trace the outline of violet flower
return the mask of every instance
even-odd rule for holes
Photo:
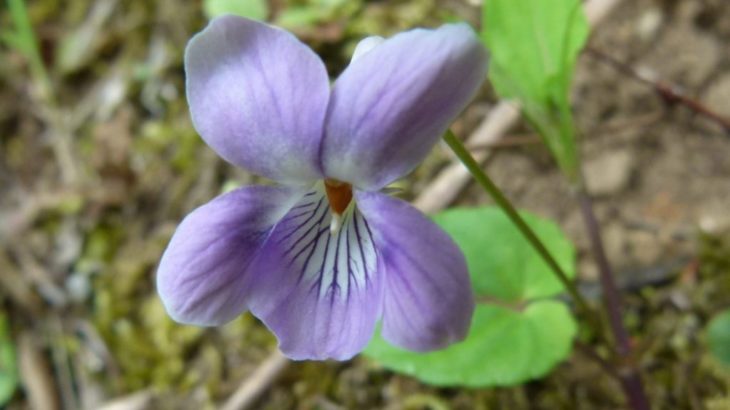
[[[216,18],[189,42],[185,55],[187,96],[195,128],[209,146],[230,163],[278,182],[279,186],[248,186],[220,196],[190,213],[179,226],[161,260],[157,278],[157,287],[168,313],[178,322],[207,326],[224,324],[248,309],[276,334],[281,351],[292,359],[347,359],[361,351],[371,338],[377,321],[382,320],[382,336],[393,344],[415,351],[434,350],[466,337],[474,305],[464,257],[450,237],[411,205],[378,191],[412,170],[426,155],[478,89],[486,73],[486,53],[471,29],[465,24],[449,24],[435,30],[415,29],[386,39],[371,36],[358,44],[351,63],[331,88],[325,66],[315,53],[289,33],[263,23],[232,16]]]

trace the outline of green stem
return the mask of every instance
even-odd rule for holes
[[[481,186],[493,199],[496,203],[506,214],[527,240],[553,271],[556,277],[561,281],[581,310],[587,313],[591,312],[586,301],[578,291],[575,285],[569,278],[534,232],[526,223],[511,203],[483,170],[457,137],[453,133],[450,129],[447,131],[443,138],[459,159],[463,163],[474,178]]]

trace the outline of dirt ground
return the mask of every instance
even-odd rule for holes
[[[670,106],[651,88],[627,76],[588,53],[584,53],[577,73],[575,95],[576,119],[583,134],[582,152],[589,186],[597,197],[596,202],[604,229],[610,258],[622,271],[652,266],[670,257],[692,254],[696,231],[720,232],[730,228],[730,139],[721,127],[681,106]],[[724,26],[730,19],[730,3],[717,2],[683,1],[673,2],[639,1],[625,3],[594,33],[589,46],[677,87],[684,93],[704,102],[718,112],[730,117],[730,39]],[[557,219],[579,245],[587,242],[575,204],[544,151],[541,147],[501,153],[490,165],[491,173],[521,206],[542,215]],[[705,14],[718,15],[712,24],[705,23]],[[588,280],[593,275],[586,265],[581,271]]]
[[[25,376],[24,386],[8,409],[25,409],[44,401],[51,408],[97,408],[112,398],[142,392],[142,409],[215,409],[275,348],[275,339],[249,314],[216,331],[176,326],[164,314],[153,287],[155,265],[178,221],[187,211],[215,196],[223,185],[255,183],[256,178],[226,165],[201,143],[191,126],[184,97],[181,51],[190,35],[202,25],[198,7],[178,7],[170,0],[153,5],[138,1],[115,5],[117,18],[108,23],[107,32],[80,54],[84,65],[58,70],[56,103],[40,104],[19,54],[4,50],[0,67],[0,311],[8,314]],[[626,321],[638,351],[650,399],[656,409],[730,409],[730,372],[714,363],[707,353],[702,329],[711,316],[730,304],[730,132],[707,118],[662,97],[655,90],[611,66],[591,51],[581,57],[574,88],[575,116],[581,130],[584,168],[603,228],[608,254],[626,291]],[[253,407],[267,409],[614,409],[623,406],[619,386],[581,353],[577,352],[548,377],[522,386],[485,389],[441,389],[423,385],[411,378],[392,373],[361,357],[346,363],[292,363]],[[719,114],[730,117],[730,0],[625,0],[593,34],[588,48],[611,57],[702,102]],[[599,304],[596,273],[576,204],[548,154],[524,124],[506,136],[485,168],[517,206],[558,221],[578,247],[581,288]],[[405,25],[431,24],[443,10],[474,22],[474,4],[452,1],[361,2],[365,11],[349,31],[334,23],[301,34],[327,57],[333,73],[340,69],[360,32],[393,24],[384,35]],[[55,39],[83,20],[90,3],[81,1],[62,13],[59,6],[33,6],[46,61],[58,63],[61,53]],[[408,195],[415,195],[451,157],[442,146],[406,182]],[[489,87],[465,115],[464,129],[496,103]],[[492,202],[471,184],[457,201],[460,206]],[[594,337],[586,331],[580,341],[591,343]]]

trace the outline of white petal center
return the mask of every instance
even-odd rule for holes
[[[341,214],[334,213],[329,205],[323,185],[319,183],[315,189],[304,196],[277,225],[277,236],[281,246],[285,249],[284,256],[292,274],[298,276],[299,285],[306,284],[321,297],[348,297],[351,291],[366,290],[377,267],[377,255],[370,226],[355,206],[350,206]]]

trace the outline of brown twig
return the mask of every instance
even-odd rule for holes
[[[495,149],[504,148],[516,147],[528,145],[539,144],[541,141],[539,135],[532,133],[530,134],[518,134],[506,136],[500,140],[479,144],[472,143],[465,146],[472,152],[474,151]]]
[[[413,202],[414,206],[425,213],[437,212],[450,204],[471,179],[470,174],[458,160],[445,168],[423,189]],[[503,100],[489,112],[482,122],[470,136],[466,142],[473,146],[491,144],[501,139],[506,132],[517,123],[520,117],[520,109],[516,104]],[[474,159],[480,163],[485,162],[491,152],[484,150],[474,152]]]
[[[220,409],[223,410],[242,410],[250,407],[255,401],[269,386],[286,368],[290,362],[285,356],[276,349],[239,387]]]
[[[719,114],[696,99],[688,96],[682,91],[680,87],[658,79],[648,70],[639,68],[635,68],[611,56],[604,52],[588,46],[585,51],[589,55],[604,63],[614,68],[618,71],[652,88],[667,104],[671,105],[682,104],[697,114],[701,115],[713,121],[723,127],[726,133],[730,134],[730,119]]]
[[[71,366],[68,349],[64,342],[65,336],[64,325],[61,318],[58,314],[54,313],[48,319],[45,331],[48,345],[54,370],[56,384],[63,409],[76,409],[80,408],[76,390],[74,386],[76,381]]]
[[[0,295],[5,295],[13,302],[14,306],[19,307],[26,315],[33,317],[41,316],[44,306],[43,302],[35,292],[29,280],[15,266],[7,256],[6,251],[0,250]]]
[[[126,396],[116,398],[108,402],[101,405],[97,410],[144,410],[150,408],[150,404],[154,396],[152,390],[142,390]]]
[[[647,114],[638,115],[632,118],[614,121],[607,123],[589,130],[586,134],[594,135],[609,134],[614,135],[628,130],[647,126],[656,122],[664,115],[662,111],[655,111]],[[529,145],[540,144],[541,140],[539,135],[535,133],[525,133],[523,134],[514,134],[505,136],[501,139],[483,143],[473,143],[467,144],[467,148],[473,152],[483,150],[487,150],[517,147]]]
[[[53,410],[61,409],[56,387],[49,363],[38,344],[39,339],[37,335],[28,331],[21,334],[18,341],[20,374],[30,408],[36,409]]]
[[[68,300],[67,296],[63,288],[56,284],[50,273],[35,257],[27,246],[22,243],[15,243],[8,246],[9,250],[17,260],[23,274],[32,283],[35,285],[38,291],[45,301],[56,307],[66,306]]]

